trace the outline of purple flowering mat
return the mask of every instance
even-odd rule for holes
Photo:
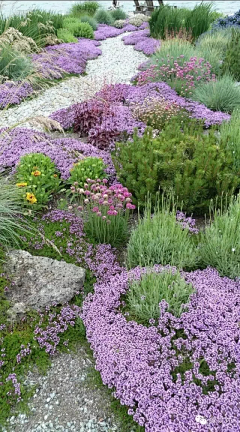
[[[139,424],[145,426],[146,432],[239,432],[240,418],[240,333],[239,325],[240,307],[240,281],[236,282],[226,277],[220,277],[217,271],[211,268],[182,274],[186,281],[192,284],[196,291],[191,297],[187,311],[177,318],[167,311],[167,305],[165,301],[160,302],[161,318],[155,326],[146,327],[133,321],[128,321],[121,312],[121,296],[127,292],[129,279],[139,279],[146,269],[136,268],[128,272],[124,270],[111,278],[95,283],[94,294],[89,294],[83,305],[83,318],[88,338],[96,360],[96,367],[100,372],[104,384],[115,389],[114,396],[129,407],[129,412]],[[189,365],[184,373],[179,373],[184,360]],[[207,374],[203,373],[201,367],[203,361],[209,370]],[[160,266],[155,266],[153,271],[161,271]]]

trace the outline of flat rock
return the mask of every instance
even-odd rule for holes
[[[4,266],[4,270],[14,284],[6,294],[12,305],[12,314],[18,315],[23,313],[30,309],[41,310],[53,304],[63,304],[71,300],[83,285],[85,277],[85,270],[75,265],[45,257],[37,256],[33,256],[28,252],[21,250],[13,250],[7,254],[7,260]]]

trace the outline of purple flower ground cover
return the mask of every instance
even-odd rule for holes
[[[144,29],[123,37],[122,40],[123,40],[125,45],[134,45],[134,49],[140,51],[141,51],[146,55],[151,55],[156,52],[156,51],[160,46],[160,41],[151,37],[150,36],[150,32],[149,28],[144,28]]]
[[[210,268],[182,274],[186,281],[192,284],[196,291],[190,298],[188,306],[178,319],[167,311],[167,304],[164,300],[159,304],[161,317],[156,325],[147,327],[138,324],[134,321],[128,321],[121,311],[121,296],[127,292],[129,280],[139,279],[146,269],[136,268],[128,272],[124,270],[109,280],[96,283],[94,294],[90,294],[84,302],[82,315],[87,332],[87,337],[94,352],[96,367],[100,372],[104,384],[115,389],[114,395],[121,403],[129,407],[129,412],[139,424],[145,426],[146,432],[223,432],[239,432],[240,416],[240,367],[239,348],[240,330],[239,326],[240,306],[240,282],[220,277],[216,270]],[[155,266],[153,271],[162,271],[161,266]]]
[[[10,81],[12,82],[7,82],[0,85],[0,109],[2,109],[9,105],[19,104],[22,100],[33,94],[34,91],[32,87],[29,83],[25,82],[14,82]]]
[[[102,158],[105,164],[107,165],[106,172],[111,178],[115,178],[115,170],[109,153],[99,150],[91,145],[71,138],[66,138],[54,139],[43,133],[36,131],[23,128],[15,128],[15,129],[3,132],[3,129],[0,135],[0,145],[1,149],[0,156],[0,163],[1,171],[7,168],[12,168],[13,171],[21,156],[31,153],[42,153],[50,157],[60,172],[63,180],[67,179],[70,174],[70,170],[76,162],[84,156],[92,156]]]

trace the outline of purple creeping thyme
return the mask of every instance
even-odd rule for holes
[[[148,23],[143,23],[140,28],[142,29],[137,31],[136,32],[129,35],[124,36],[122,39],[123,40],[125,45],[134,45],[134,49],[138,51],[142,51],[145,55],[151,55],[155,53],[160,46],[160,41],[151,37],[150,36],[150,31],[148,27]]]
[[[7,168],[12,168],[14,169],[21,156],[31,153],[42,153],[50,157],[60,171],[62,179],[67,179],[70,174],[70,170],[76,162],[84,156],[90,156],[102,158],[107,167],[105,171],[113,180],[115,177],[115,169],[112,162],[110,154],[104,151],[99,150],[90,144],[83,143],[75,139],[69,138],[64,138],[54,139],[46,134],[37,131],[21,128],[15,128],[15,129],[0,133],[0,165],[2,171]]]
[[[13,385],[14,389],[14,394],[18,396],[17,401],[19,402],[21,399],[21,392],[20,383],[18,383],[16,374],[14,373],[10,374],[9,375],[6,379],[6,383],[8,381],[11,381]],[[13,393],[9,392],[8,391],[8,395],[10,395]]]
[[[32,351],[31,350],[29,342],[25,348],[25,345],[21,345],[21,349],[19,353],[18,353],[16,357],[17,363],[20,363],[22,359],[23,358],[31,354]]]
[[[98,48],[99,42],[92,40],[83,38],[79,38],[78,43],[64,43],[59,45],[49,46],[44,49],[41,53],[32,55],[32,59],[37,70],[44,78],[51,79],[57,79],[62,78],[66,74],[80,74],[84,72],[86,67],[87,61],[88,60],[97,58],[103,52]]]
[[[240,330],[239,326],[240,306],[240,282],[220,277],[216,270],[210,268],[182,274],[186,281],[192,284],[196,291],[191,297],[187,308],[178,319],[167,311],[168,304],[163,300],[160,304],[161,318],[154,326],[145,327],[125,318],[121,312],[121,296],[128,290],[128,280],[139,279],[146,269],[136,268],[129,272],[125,270],[108,281],[96,282],[94,294],[89,294],[84,302],[82,315],[87,332],[87,336],[96,357],[96,368],[100,371],[103,383],[115,389],[115,396],[123,404],[129,406],[129,412],[140,425],[144,425],[146,432],[206,432],[206,424],[211,432],[239,432],[240,416],[240,367],[239,350]],[[188,365],[180,375],[181,366],[186,359]],[[161,266],[155,266],[154,271],[162,271]],[[208,369],[207,374],[202,367],[203,363]]]
[[[14,82],[10,81],[12,82],[8,82],[1,84],[0,85],[0,109],[4,108],[8,105],[18,104],[24,99],[28,97],[34,93],[34,91],[32,87],[29,83],[25,82]]]

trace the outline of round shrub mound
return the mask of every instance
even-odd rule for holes
[[[137,267],[129,273],[125,270],[107,281],[95,284],[94,294],[89,295],[83,304],[83,318],[87,331],[87,337],[93,350],[96,361],[96,368],[100,371],[103,383],[115,389],[114,395],[121,403],[129,407],[129,412],[139,424],[145,426],[146,432],[167,432],[174,431],[183,432],[211,430],[211,432],[228,431],[238,431],[240,418],[239,404],[240,400],[239,390],[240,380],[239,318],[240,310],[240,282],[226,278],[221,278],[215,269],[209,268],[205,270],[181,274],[187,283],[191,283],[196,291],[191,297],[187,308],[178,319],[168,312],[168,305],[164,299],[159,303],[161,318],[155,325],[144,326],[132,321],[128,321],[121,311],[121,296],[127,292],[130,281],[140,279],[147,269]],[[161,267],[155,266],[153,271],[162,271]]]
[[[98,9],[94,16],[95,20],[99,23],[109,25],[113,24],[114,20],[110,13],[106,10],[102,9]]]

